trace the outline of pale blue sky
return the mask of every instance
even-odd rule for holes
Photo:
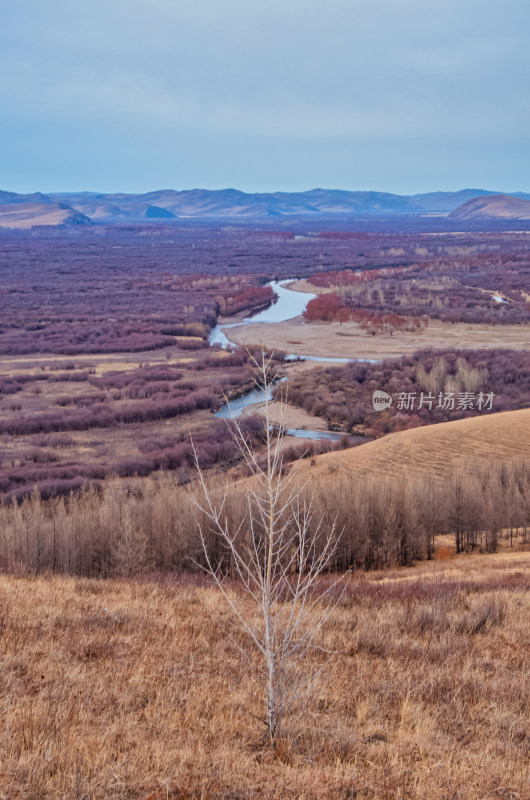
[[[0,23],[0,188],[17,191],[60,190],[145,191],[157,188],[238,188],[248,191],[301,190],[316,187],[381,190],[401,193],[470,187],[509,191],[530,190],[530,0],[192,0],[93,0],[87,3],[58,0],[14,0],[3,5]]]

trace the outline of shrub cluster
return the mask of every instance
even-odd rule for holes
[[[327,419],[331,426],[353,433],[360,428],[372,437],[421,425],[448,421],[476,414],[520,409],[530,406],[530,352],[499,349],[483,350],[443,351],[430,349],[397,359],[390,359],[381,363],[353,362],[341,366],[319,367],[297,374],[279,387],[277,391],[286,392],[290,403]],[[414,394],[419,398],[421,392],[433,394],[438,399],[439,393],[453,392],[457,397],[460,392],[480,392],[495,394],[491,409],[484,407],[480,412],[476,409],[463,409],[439,406],[436,399],[432,408],[426,406],[408,411],[400,411],[396,403],[399,393]],[[372,399],[374,390],[382,390],[393,396],[394,401],[391,407],[382,413],[373,409]]]

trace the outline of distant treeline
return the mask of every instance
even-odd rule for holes
[[[44,501],[37,490],[20,504],[6,500],[0,506],[0,569],[6,572],[53,572],[95,577],[194,571],[204,559],[197,531],[200,522],[212,560],[229,575],[232,571],[228,556],[193,501],[194,486],[189,490],[179,484],[176,477],[168,473],[138,481],[128,489],[119,481],[109,481],[98,487],[85,487],[80,493]],[[529,540],[530,521],[530,461],[517,460],[507,464],[473,463],[440,480],[435,477],[404,477],[400,480],[375,476],[358,478],[341,472],[339,459],[336,465],[330,462],[330,478],[318,483],[314,497],[315,520],[323,517],[323,532],[335,523],[340,543],[331,569],[378,569],[434,557],[436,535],[453,533],[457,551],[472,550],[494,552],[501,538]],[[229,484],[226,511],[234,531],[247,514],[244,498],[245,484]],[[226,484],[220,477],[212,485],[212,493],[224,492]]]
[[[530,263],[526,255],[504,253],[470,256],[464,254],[473,247],[455,247],[451,258],[445,253],[433,260],[379,270],[356,272],[352,270],[329,271],[310,276],[311,283],[319,287],[334,289],[333,293],[318,297],[308,305],[306,319],[311,320],[359,321],[372,334],[407,327],[400,318],[410,318],[416,325],[420,318],[430,318],[452,323],[461,322],[487,324],[530,324]]]

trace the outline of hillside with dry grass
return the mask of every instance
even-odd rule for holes
[[[0,227],[19,229],[27,229],[37,226],[55,226],[67,224],[90,224],[90,219],[83,214],[63,204],[47,203],[18,203],[10,205],[0,205]]]
[[[331,476],[339,469],[347,473],[394,476],[408,475],[442,477],[450,471],[464,467],[471,462],[508,462],[513,459],[530,457],[530,409],[512,411],[474,417],[401,431],[344,451],[321,455],[313,459],[313,464],[304,465],[302,469],[311,471],[312,478],[320,480],[327,475]]]
[[[503,194],[494,194],[481,197],[472,198],[450,212],[449,217],[453,219],[463,220],[480,219],[518,219],[525,220],[530,219],[530,200]]]
[[[297,719],[287,719],[284,738],[273,752],[264,746],[263,733],[252,714],[259,711],[256,674],[237,651],[230,617],[217,591],[194,580],[158,583],[54,578],[0,577],[0,599],[2,607],[1,668],[0,797],[24,800],[97,798],[167,800],[239,800],[255,798],[295,799],[434,800],[524,800],[530,796],[529,767],[530,674],[529,669],[530,553],[502,553],[494,556],[460,557],[423,564],[417,568],[354,577],[326,626],[323,644],[336,653]]]

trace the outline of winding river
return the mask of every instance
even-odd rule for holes
[[[287,321],[302,314],[310,300],[316,298],[316,294],[289,290],[285,285],[293,282],[297,279],[287,279],[280,282],[270,281],[267,285],[271,287],[278,297],[277,301],[267,308],[249,317],[244,318],[242,322],[226,324],[220,323],[211,330],[209,338],[210,345],[220,345],[224,350],[235,346],[224,332],[233,328],[256,323],[274,323]],[[294,361],[292,360],[346,363],[353,359],[330,357],[302,356],[294,354],[288,354],[285,360]]]
[[[310,300],[316,297],[316,294],[298,292],[285,288],[285,284],[290,283],[297,279],[288,279],[280,282],[270,281],[267,285],[271,287],[278,297],[277,301],[265,309],[245,319],[241,322],[225,325],[221,324],[214,327],[211,331],[208,342],[212,345],[219,344],[224,350],[233,346],[229,339],[224,332],[232,328],[250,324],[282,322],[302,314]]]
[[[210,345],[220,345],[224,350],[235,346],[229,339],[229,332],[231,328],[258,323],[274,323],[286,321],[302,314],[310,300],[316,297],[316,294],[294,291],[289,289],[285,286],[297,279],[288,279],[280,282],[270,281],[267,285],[271,287],[278,297],[277,301],[267,308],[249,317],[244,318],[242,322],[227,324],[219,324],[212,329],[209,338]],[[263,403],[266,399],[265,391],[251,390],[228,402],[216,412],[215,416],[219,418],[231,418],[239,416],[247,408],[258,403]],[[342,439],[345,434],[328,431],[322,431],[290,428],[285,431],[288,436],[309,439],[338,441]],[[341,358],[328,358],[290,354],[285,357],[291,361],[298,360],[309,361],[346,363],[353,359]],[[363,437],[349,437],[361,440],[365,441]]]

